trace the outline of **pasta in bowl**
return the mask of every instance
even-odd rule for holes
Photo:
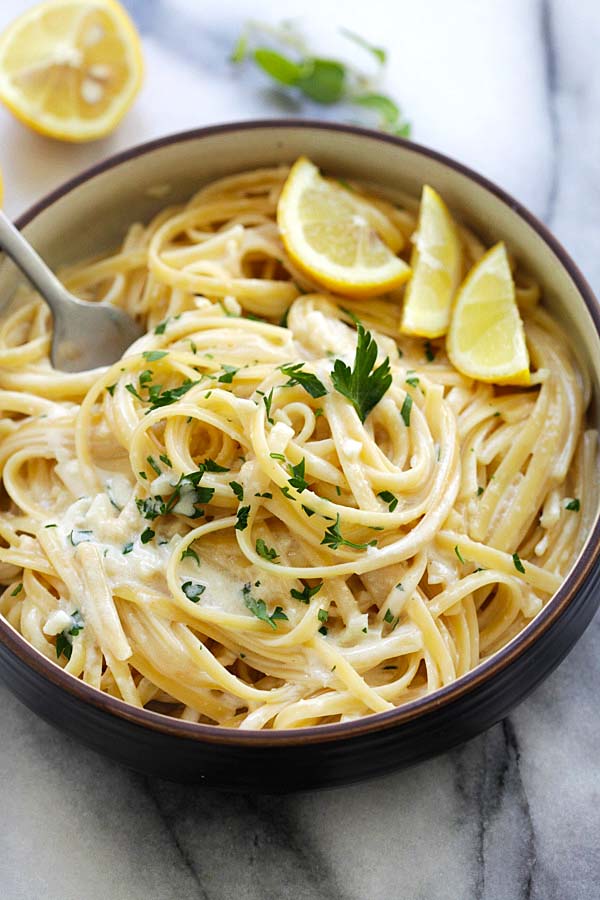
[[[584,419],[592,391],[589,373],[570,349],[533,276],[508,256],[532,365],[529,385],[489,383],[464,375],[449,361],[444,337],[426,339],[401,333],[404,283],[366,299],[329,291],[286,250],[277,220],[277,207],[290,167],[279,163],[208,181],[183,204],[166,205],[145,223],[131,224],[118,250],[61,270],[66,286],[84,299],[116,304],[146,324],[147,332],[112,368],[74,375],[53,370],[48,361],[49,319],[38,298],[22,287],[3,317],[0,386],[3,436],[0,455],[6,499],[0,516],[3,617],[47,660],[90,687],[156,718],[172,717],[186,727],[217,726],[224,732],[304,732],[312,726],[347,725],[423,701],[495,658],[545,608],[564,582],[592,529],[597,513],[597,432]],[[419,210],[415,194],[389,202],[384,191],[357,178],[342,186],[370,204],[398,235],[398,257],[410,264]],[[464,275],[483,258],[489,244],[456,217]]]

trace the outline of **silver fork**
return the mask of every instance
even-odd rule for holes
[[[48,305],[53,315],[53,329],[51,345],[51,360],[54,367],[65,372],[79,372],[114,363],[134,341],[144,333],[142,328],[128,315],[115,307],[82,301],[67,291],[55,275],[23,236],[0,210],[0,247],[26,276]]]

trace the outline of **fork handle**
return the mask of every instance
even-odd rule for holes
[[[6,253],[38,291],[54,313],[65,303],[67,292],[62,284],[38,254],[0,209],[0,249]]]

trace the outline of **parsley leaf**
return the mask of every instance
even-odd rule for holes
[[[356,543],[348,540],[343,537],[339,528],[340,516],[337,514],[335,523],[327,528],[321,544],[329,546],[335,551],[341,546],[347,546],[353,549],[364,550],[369,546],[376,546],[377,540],[375,539],[366,543]]]
[[[140,539],[143,544],[145,544],[152,540],[155,536],[155,532],[149,526],[140,534]]]
[[[183,592],[190,601],[195,603],[199,602],[201,596],[206,589],[207,586],[194,581],[185,581],[181,587]]]
[[[465,561],[457,544],[454,549],[456,555],[461,564],[465,564]]]
[[[580,501],[578,498],[574,498],[565,504],[565,509],[571,511],[576,512],[580,512]]]
[[[308,488],[308,482],[304,479],[305,471],[305,459],[304,456],[298,465],[291,465],[289,467],[293,477],[288,480],[290,486],[296,489],[300,493],[301,493]]]
[[[230,365],[223,364],[224,373],[218,377],[217,382],[224,383],[231,384],[234,376],[240,369]]]
[[[377,345],[370,332],[366,331],[360,323],[357,327],[358,337],[353,370],[339,358],[335,360],[332,375],[332,381],[335,389],[350,400],[363,423],[369,413],[382,398],[393,382],[388,357],[376,369],[372,370],[377,358]]]
[[[231,481],[233,482],[229,482],[229,486],[232,490],[235,495],[238,499],[238,500],[243,501],[244,497],[244,490],[242,485],[235,481]]]
[[[274,547],[270,548],[267,546],[262,538],[258,538],[256,541],[255,548],[258,555],[266,560],[276,561],[279,557],[279,555]]]
[[[250,506],[246,506],[238,508],[237,516],[237,520],[235,525],[235,529],[241,531],[246,529],[248,525],[248,517],[250,510]]]
[[[401,408],[401,416],[405,424],[408,428],[410,425],[410,421],[411,411],[413,403],[412,397],[408,394],[406,394]]]
[[[525,573],[525,568],[516,551],[512,556],[514,566],[517,571],[523,574]]]
[[[270,424],[274,424],[274,421],[271,417],[271,408],[273,397],[273,387],[268,395],[263,395],[263,400],[265,407],[267,420]]]
[[[18,583],[15,587],[10,596],[13,597],[17,596],[22,590],[23,589],[23,585],[22,583]]]
[[[196,551],[189,547],[182,552],[180,559],[181,561],[187,558],[193,558],[199,567],[201,564],[200,559]]]
[[[386,491],[379,492],[377,496],[381,498],[385,502],[389,504],[389,511],[392,512],[395,510],[399,502],[397,497],[391,492],[386,490]]]
[[[320,380],[312,373],[301,371],[305,363],[299,363],[280,366],[280,371],[289,378],[284,387],[289,387],[299,385],[313,398],[319,398],[327,394],[327,390]]]
[[[72,645],[66,634],[63,632],[56,635],[56,652],[57,660],[63,654],[67,660],[71,660],[72,650]]]
[[[309,604],[310,599],[319,592],[323,585],[322,580],[319,583],[311,587],[308,585],[304,584],[302,592],[295,589],[291,589],[290,594],[292,598],[297,600],[302,603]]]
[[[436,351],[428,339],[424,344],[424,353],[426,358],[428,362],[434,362],[436,355]]]
[[[417,387],[419,383],[420,380],[418,376],[410,376],[405,379],[407,384],[408,384],[412,387]]]
[[[277,627],[276,620],[288,620],[287,616],[283,611],[282,606],[277,606],[272,614],[269,615],[265,601],[263,599],[251,597],[251,585],[249,581],[243,586],[244,603],[253,615],[270,626],[274,631]]]
[[[74,529],[70,532],[69,537],[70,541],[73,546],[77,546],[81,543],[91,541],[93,532],[90,530],[86,530]]]
[[[158,335],[164,334],[165,331],[169,320],[167,319],[160,323],[155,327],[154,332],[157,336]]]
[[[383,618],[384,622],[390,624],[393,622],[394,618],[393,614],[389,608],[388,608]]]
[[[154,350],[149,351],[143,351],[142,355],[145,360],[149,362],[156,361],[162,359],[168,355],[168,351]]]
[[[123,546],[122,553],[124,555],[126,555],[133,551],[134,546],[133,542],[128,542]]]
[[[147,458],[148,463],[156,474],[158,476],[162,476],[162,471],[153,458],[150,454]]]

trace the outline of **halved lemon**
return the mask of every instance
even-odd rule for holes
[[[31,9],[11,24],[0,37],[0,98],[20,120],[40,133],[59,139],[78,142],[96,139],[112,131],[129,108],[141,85],[143,68],[140,40],[133,24],[122,6],[115,0],[48,0]]]
[[[363,198],[354,198],[350,192],[321,176],[316,166],[305,157],[300,157],[292,167],[286,181],[278,204],[277,221],[286,250],[297,265],[321,284],[335,292],[356,297],[366,297],[378,295],[397,287],[410,276],[410,268],[379,235],[384,232],[389,235],[393,226],[380,210],[376,209]],[[385,217],[388,228],[382,228],[381,217]]]
[[[516,302],[514,283],[505,247],[502,241],[490,249],[472,268],[459,290],[453,311],[446,344],[448,355],[454,367],[464,374],[478,380],[500,384],[528,385],[530,381],[529,360],[523,325]]]
[[[443,200],[433,188],[425,185],[422,194],[417,230],[413,238],[414,246],[411,258],[412,277],[406,288],[400,329],[402,333],[432,338],[444,335],[448,329],[452,302],[460,281],[462,270],[462,249],[456,226]]]

